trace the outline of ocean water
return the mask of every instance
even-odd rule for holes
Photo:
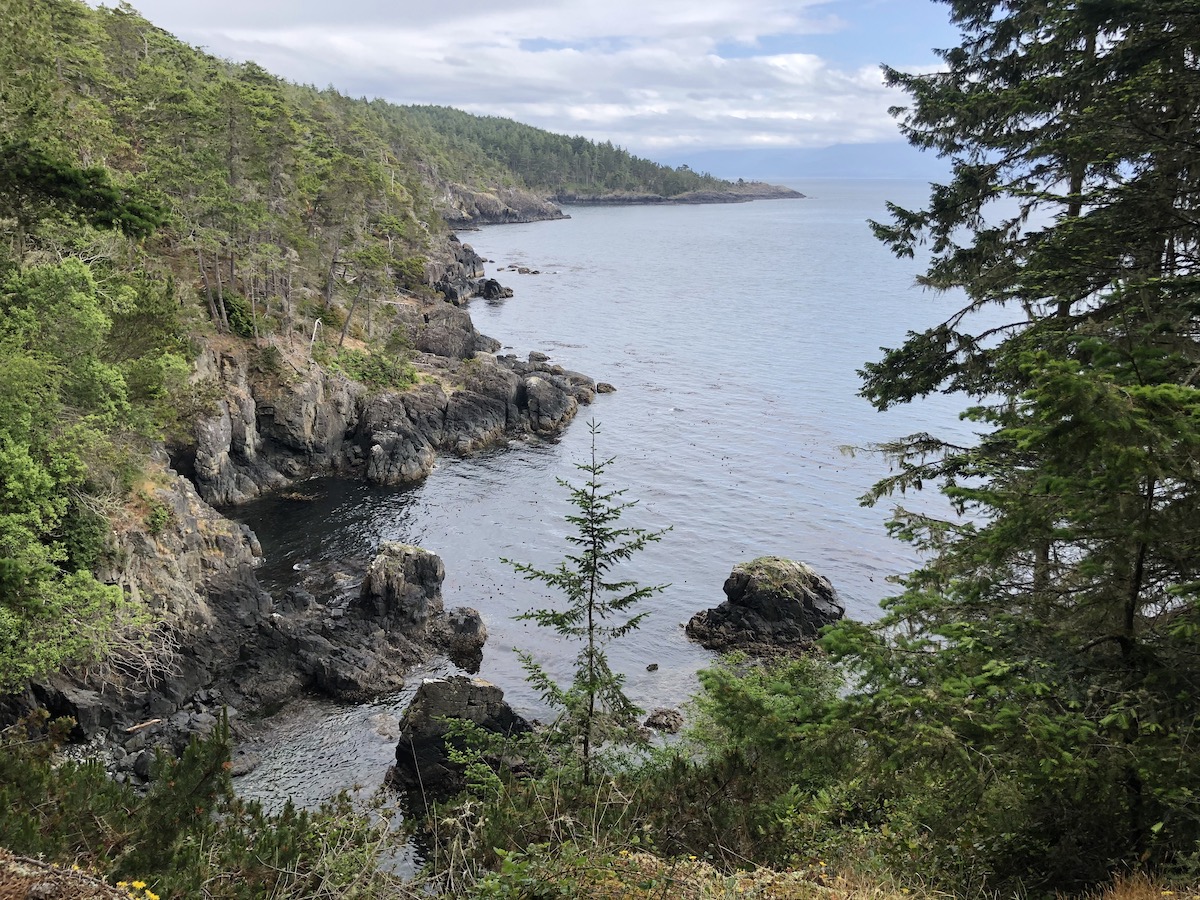
[[[917,207],[926,199],[927,185],[918,182],[833,180],[792,184],[809,198],[714,206],[569,208],[570,220],[494,227],[461,236],[489,261],[488,274],[515,288],[514,298],[470,307],[477,327],[520,356],[535,350],[618,388],[583,410],[559,441],[521,442],[468,459],[443,458],[425,484],[399,491],[323,480],[305,487],[317,499],[303,507],[266,500],[241,513],[258,532],[267,556],[264,578],[283,583],[316,558],[369,557],[382,539],[416,543],[443,556],[445,605],[479,608],[490,632],[481,674],[504,688],[511,703],[526,714],[544,715],[517,662],[515,648],[531,651],[552,674],[567,680],[576,648],[513,616],[555,600],[542,586],[522,580],[503,559],[551,567],[567,552],[565,514],[572,511],[558,479],[580,482],[576,465],[591,458],[589,420],[599,423],[596,453],[612,460],[604,481],[636,502],[624,522],[649,529],[673,529],[629,563],[622,575],[666,588],[642,607],[651,613],[640,629],[610,647],[610,660],[627,678],[627,692],[645,708],[680,705],[697,690],[696,674],[713,656],[687,639],[682,626],[694,613],[722,602],[722,583],[736,563],[768,553],[803,560],[831,579],[852,618],[874,619],[895,575],[914,567],[915,553],[885,534],[888,505],[865,509],[858,500],[888,470],[885,459],[850,449],[922,430],[968,438],[960,396],[938,396],[881,415],[859,396],[859,369],[912,331],[946,319],[962,298],[929,294],[914,285],[920,262],[896,259],[871,236],[866,220],[885,217],[886,200]],[[275,800],[287,795],[307,804],[349,786],[378,786],[395,747],[388,728],[410,698],[406,692],[357,708],[309,702],[281,715],[272,735],[248,749],[264,758],[258,770],[241,780],[243,793]],[[536,269],[536,276],[501,270],[511,264]],[[903,503],[938,505],[937,498],[917,496]],[[428,671],[453,668],[435,660]]]

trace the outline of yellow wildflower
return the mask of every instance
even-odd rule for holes
[[[139,890],[146,888],[146,884],[144,881],[136,880],[131,882],[131,886],[136,889]]]

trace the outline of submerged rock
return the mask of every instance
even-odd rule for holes
[[[449,760],[447,749],[448,720],[465,720],[495,734],[512,735],[531,731],[531,726],[504,701],[502,688],[481,679],[465,675],[424,680],[400,723],[400,737],[396,751],[396,763],[388,773],[388,783],[426,801],[452,796],[465,788],[464,767]]]
[[[723,585],[727,600],[717,607],[695,614],[687,625],[687,634],[707,648],[721,651],[739,649],[757,653],[769,653],[776,650],[804,648],[817,637],[821,628],[842,618],[844,610],[831,583],[804,563],[777,557],[762,557],[736,566]]]

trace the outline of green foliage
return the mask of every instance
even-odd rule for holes
[[[624,490],[610,491],[599,480],[614,459],[598,460],[595,443],[600,427],[595,421],[589,423],[592,439],[591,462],[575,466],[589,476],[581,487],[560,481],[578,512],[565,519],[578,530],[566,539],[578,552],[568,553],[555,570],[542,570],[505,560],[527,579],[541,582],[563,593],[564,607],[532,610],[517,618],[532,621],[582,645],[571,685],[559,686],[528,652],[519,655],[532,685],[540,691],[545,702],[562,713],[554,728],[571,744],[578,742],[584,783],[591,784],[594,746],[607,739],[631,740],[634,736],[637,717],[641,712],[623,692],[624,676],[611,670],[604,646],[638,628],[648,613],[626,614],[638,603],[664,590],[666,586],[641,586],[630,580],[610,580],[612,569],[663,536],[668,529],[656,531],[619,526],[619,519],[635,503],[622,501]]]
[[[413,257],[400,261],[395,267],[395,276],[398,286],[405,290],[416,291],[426,287],[428,283],[425,260],[417,257]]]
[[[230,330],[234,334],[240,337],[249,339],[255,336],[255,325],[249,301],[237,294],[225,293],[223,297]]]
[[[578,897],[603,887],[611,879],[614,886],[619,886],[615,879],[601,873],[611,872],[614,856],[595,852],[570,842],[534,844],[525,850],[501,852],[499,870],[487,874],[470,887],[469,897],[491,900],[549,900],[553,898]]]
[[[128,602],[119,588],[98,583],[91,573],[107,545],[108,523],[96,510],[101,496],[128,488],[128,451],[114,439],[123,431],[150,429],[154,404],[168,405],[172,390],[184,383],[188,368],[182,359],[149,339],[130,340],[128,330],[147,295],[116,279],[98,280],[91,266],[69,256],[59,263],[15,269],[0,290],[0,507],[0,692],[14,691],[70,662],[87,662],[103,655],[108,644],[107,628],[127,613]],[[110,342],[114,321],[121,321],[123,339],[117,346]],[[172,331],[163,323],[159,335]],[[135,409],[130,398],[144,402]],[[141,348],[147,355],[131,356]]]
[[[108,170],[100,167],[80,168],[26,142],[0,142],[0,214],[18,218],[28,225],[53,211],[71,214],[96,227],[117,229],[130,236],[147,237],[166,219],[163,210],[139,196],[137,191],[123,191],[113,184]]]
[[[402,390],[415,384],[417,379],[417,372],[405,356],[398,356],[386,351],[371,352],[348,348],[338,348],[334,351],[325,346],[316,357],[322,364],[370,387],[379,390]]]
[[[864,370],[864,395],[881,408],[940,390],[964,390],[979,402],[967,414],[981,432],[977,445],[964,447],[919,434],[884,446],[896,461],[895,474],[876,486],[868,500],[936,484],[964,518],[946,522],[898,508],[888,527],[920,549],[927,562],[907,576],[879,626],[840,625],[823,642],[851,673],[851,688],[835,718],[861,738],[868,766],[859,781],[860,825],[888,826],[893,864],[918,867],[956,889],[1008,887],[1020,876],[1029,887],[1065,889],[1095,883],[1119,866],[1168,867],[1200,841],[1200,767],[1188,747],[1200,705],[1200,669],[1196,654],[1200,504],[1195,459],[1200,439],[1200,395],[1193,381],[1200,350],[1195,338],[1197,146],[1183,135],[1196,131],[1200,94],[1190,60],[1200,29],[1193,4],[1050,4],[949,0],[962,40],[937,74],[887,73],[913,100],[900,116],[911,142],[952,157],[953,179],[934,188],[925,210],[891,209],[891,222],[873,227],[901,257],[925,243],[933,253],[924,284],[965,290],[969,305],[944,324],[910,338]],[[989,304],[1015,310],[1004,327],[972,330],[971,311]]]
[[[545,189],[560,195],[623,192],[651,193],[672,197],[691,191],[729,188],[731,183],[683,166],[675,169],[633,155],[607,141],[600,144],[582,137],[559,135],[499,117],[473,115],[447,107],[411,106],[398,111],[408,121],[426,126],[449,146],[442,151],[444,161],[458,180],[470,182],[473,176],[496,179],[492,172],[508,170],[530,187]]]
[[[153,535],[158,535],[173,521],[174,517],[170,507],[158,501],[153,501],[148,504],[148,510],[145,520],[148,532]]]
[[[396,897],[389,879],[376,871],[386,832],[340,799],[313,812],[287,807],[276,815],[266,815],[257,804],[234,797],[229,774],[230,737],[224,720],[208,741],[193,741],[180,759],[159,755],[148,791],[142,796],[108,778],[100,762],[63,762],[56,757],[57,746],[74,723],[60,720],[46,728],[44,714],[0,734],[0,826],[7,850],[68,865],[80,864],[114,881],[143,881],[164,900],[199,896],[245,900],[267,896],[286,898]]]

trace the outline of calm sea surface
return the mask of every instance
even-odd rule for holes
[[[914,566],[914,554],[885,534],[886,507],[862,508],[857,499],[888,469],[883,459],[841,450],[919,431],[970,434],[957,418],[964,401],[942,396],[881,415],[858,396],[858,369],[912,330],[940,321],[956,308],[956,298],[931,295],[914,286],[918,263],[897,260],[871,236],[866,219],[885,217],[885,200],[917,207],[927,198],[923,182],[847,181],[794,182],[810,198],[732,205],[569,209],[571,220],[489,228],[462,236],[490,261],[488,274],[514,263],[542,274],[497,273],[517,294],[509,300],[470,307],[476,326],[519,355],[542,350],[558,363],[616,385],[617,393],[596,398],[558,442],[520,443],[470,459],[443,458],[425,484],[399,492],[321,480],[310,487],[319,497],[307,507],[263,501],[241,512],[262,539],[267,558],[263,579],[284,584],[315,558],[369,557],[382,539],[415,543],[439,554],[446,564],[445,605],[479,608],[490,631],[481,675],[501,685],[515,707],[537,715],[538,699],[525,684],[513,648],[532,650],[554,675],[567,679],[575,649],[512,616],[552,602],[552,595],[516,576],[502,557],[550,568],[565,552],[563,515],[571,511],[557,479],[581,480],[575,466],[590,456],[589,418],[600,423],[598,453],[615,458],[606,479],[639,503],[625,518],[630,525],[674,530],[627,565],[626,577],[669,587],[645,606],[652,613],[641,629],[610,648],[613,666],[628,675],[628,691],[644,708],[679,705],[696,690],[695,674],[712,656],[686,639],[682,626],[693,613],[722,601],[722,583],[737,562],[772,553],[805,561],[832,579],[851,617],[872,619],[890,588],[886,578]],[[270,740],[248,749],[263,756],[263,766],[240,781],[245,794],[309,803],[342,788],[378,785],[395,749],[389,729],[409,698],[407,693],[357,708],[307,702],[282,715]]]

